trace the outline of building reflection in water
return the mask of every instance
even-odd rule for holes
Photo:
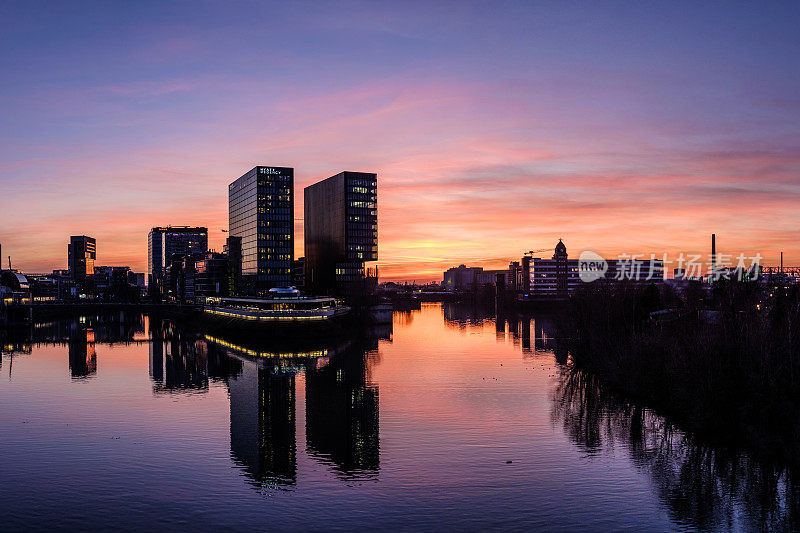
[[[379,402],[378,387],[371,384],[368,376],[370,367],[377,355],[376,351],[367,351],[362,348],[354,348],[332,358],[328,365],[308,372],[306,376],[306,438],[310,454],[332,464],[336,472],[346,478],[368,478],[376,476],[379,465]]]
[[[519,346],[524,355],[554,354],[557,362],[561,364],[567,364],[567,350],[558,341],[555,315],[541,313],[536,315],[516,313],[498,314],[496,318],[496,334],[498,342],[505,342],[509,339],[515,346]]]
[[[69,319],[39,320],[26,327],[0,330],[0,352],[8,357],[10,363],[15,355],[31,353],[33,344],[59,344],[67,346],[69,375],[73,378],[80,379],[91,377],[97,373],[98,359],[96,348],[97,343],[107,344],[147,342],[145,316],[140,313],[108,312],[89,316],[79,316]],[[4,360],[0,357],[0,367]]]
[[[97,372],[96,343],[149,342],[149,373],[155,394],[207,393],[211,381],[223,381],[229,390],[231,457],[258,488],[284,488],[293,485],[297,478],[297,432],[296,373],[305,373],[306,447],[310,456],[333,468],[337,474],[346,479],[376,477],[379,466],[379,389],[369,379],[370,367],[376,363],[378,339],[391,339],[391,326],[372,331],[367,340],[361,338],[329,344],[301,341],[279,346],[252,345],[246,340],[230,341],[206,335],[189,334],[166,320],[129,317],[122,313],[38,323],[24,333],[21,340],[4,335],[3,352],[17,352],[26,346],[29,353],[32,342],[63,342],[68,346],[70,375],[74,378],[85,378]]]
[[[239,375],[229,379],[231,452],[233,459],[246,468],[249,475],[257,484],[274,488],[295,483],[297,473],[295,376],[291,371],[275,372],[263,367],[258,361],[244,361]]]
[[[0,328],[0,354],[10,356],[18,354],[23,354],[28,355],[32,353],[33,346],[32,345],[33,341],[31,328]]]
[[[627,450],[635,467],[650,476],[659,498],[668,510],[673,521],[683,528],[706,530],[711,529],[730,529],[734,523],[744,530],[777,530],[796,531],[800,525],[800,493],[799,472],[772,464],[760,463],[744,454],[715,448],[680,430],[667,419],[607,391],[596,377],[570,367],[564,367],[553,401],[553,422],[562,425],[575,445],[591,454],[598,454],[603,448]]]
[[[332,345],[297,345],[269,346],[206,336],[207,361],[212,361],[227,383],[230,397],[231,457],[259,490],[285,490],[295,484],[297,477],[297,435],[296,374],[302,372],[305,378],[305,407],[307,448],[310,456],[332,466],[339,475],[346,479],[375,477],[379,466],[378,388],[369,383],[369,368],[377,360],[377,338],[365,346],[362,340],[345,341]],[[379,333],[382,338],[390,338],[391,328]]]
[[[0,339],[3,357],[0,361],[11,363],[14,353],[31,353],[32,342],[67,343],[70,375],[74,378],[85,378],[97,372],[96,343],[149,343],[149,372],[154,394],[206,393],[212,381],[226,383],[230,398],[230,422],[231,456],[258,489],[291,487],[297,480],[297,432],[296,373],[305,373],[306,440],[309,455],[329,466],[345,479],[376,477],[379,466],[379,389],[369,380],[371,366],[376,364],[378,339],[391,340],[391,326],[372,331],[367,340],[361,338],[325,345],[307,341],[278,346],[251,345],[245,340],[230,341],[206,335],[189,334],[165,320],[149,319],[140,315],[130,317],[120,314],[37,323],[13,336],[5,332]]]
[[[495,310],[493,302],[479,301],[470,301],[466,302],[446,302],[442,303],[445,326],[464,329],[468,326],[479,326],[491,320],[495,317]]]
[[[178,333],[167,338],[153,338],[150,344],[150,376],[153,382],[153,389],[155,393],[188,392],[206,392],[209,386],[208,377],[208,367],[206,346],[204,342],[194,339],[184,339]]]
[[[489,303],[483,302],[447,302],[442,304],[444,317],[446,325],[460,329],[470,327],[482,326],[488,322],[494,322],[497,342],[511,342],[514,346],[518,346],[525,355],[549,354],[554,353],[557,361],[561,364],[567,363],[567,351],[557,341],[556,315],[552,313],[542,312],[535,314],[528,314],[502,310]]]
[[[30,328],[14,328],[10,329],[4,328],[0,328],[0,368],[2,368],[4,361],[7,362],[9,379],[13,376],[13,362],[15,357],[21,355],[30,355],[32,352],[32,338]]]
[[[77,329],[70,336],[68,342],[69,365],[70,373],[72,378],[86,378],[97,373],[97,357],[95,349],[95,337],[94,332],[91,328],[85,329]]]

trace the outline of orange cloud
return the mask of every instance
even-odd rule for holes
[[[383,80],[324,95],[285,95],[270,101],[260,97],[269,84],[246,83],[238,101],[220,102],[182,123],[163,122],[154,112],[137,115],[127,126],[152,135],[66,142],[63,146],[34,146],[0,166],[4,184],[3,210],[0,214],[0,241],[22,269],[41,271],[65,266],[65,245],[70,234],[89,234],[98,238],[98,262],[146,269],[146,235],[150,226],[168,224],[208,225],[212,247],[221,249],[227,225],[227,184],[257,163],[295,166],[296,216],[303,217],[302,188],[343,169],[373,171],[379,173],[379,267],[383,279],[424,281],[441,279],[443,269],[463,263],[498,269],[530,249],[549,248],[562,237],[572,253],[588,248],[605,254],[707,252],[709,233],[717,232],[720,249],[732,253],[761,253],[774,262],[782,249],[788,262],[800,263],[797,226],[800,221],[800,190],[796,178],[800,162],[800,147],[787,140],[746,140],[692,121],[673,132],[673,124],[657,125],[645,118],[589,112],[586,102],[573,102],[570,95],[541,90],[541,100],[529,98],[529,84],[414,81],[405,78]],[[145,93],[153,98],[173,98],[175,91],[225,91],[236,85],[213,81],[193,84],[176,79],[165,85],[135,85],[115,91],[124,97]],[[303,255],[302,219],[296,222],[296,256]]]

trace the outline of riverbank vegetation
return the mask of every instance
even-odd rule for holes
[[[621,393],[673,418],[685,429],[695,432],[707,441],[732,447],[743,447],[763,457],[794,463],[800,462],[800,309],[797,286],[785,290],[766,287],[753,282],[747,283],[723,281],[706,294],[700,284],[688,286],[680,295],[668,286],[604,285],[587,286],[573,296],[565,324],[572,365],[595,375],[610,389]]]

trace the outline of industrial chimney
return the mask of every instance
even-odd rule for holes
[[[716,276],[716,253],[715,238],[715,234],[712,233],[711,240],[711,268],[712,282]]]

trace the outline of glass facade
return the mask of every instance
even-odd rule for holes
[[[256,296],[266,296],[270,288],[291,286],[292,277],[291,272],[294,252],[294,185],[293,168],[257,166],[229,185],[229,236],[241,238],[241,260],[242,294]]]
[[[304,190],[305,208],[304,225],[305,231],[306,286],[316,293],[345,294],[352,283],[365,278],[365,262],[378,261],[377,197],[377,175],[373,173],[343,172],[308,187]]]
[[[368,174],[345,172],[344,176],[346,196],[346,221],[345,225],[346,257],[348,261],[363,262],[378,261],[377,208],[377,176],[373,174]]]
[[[203,256],[208,250],[208,229],[204,227],[176,226],[153,227],[148,235],[148,273],[150,277],[150,283],[158,283],[163,277],[166,269],[169,265],[173,254],[184,256]]]

